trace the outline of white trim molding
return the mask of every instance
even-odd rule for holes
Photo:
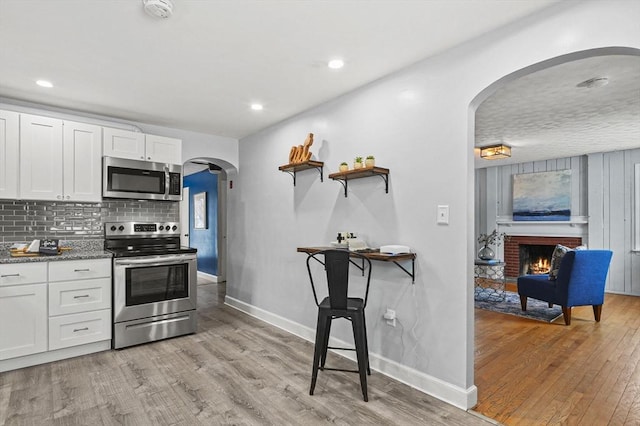
[[[464,410],[469,410],[477,404],[477,387],[472,385],[469,389],[464,389],[386,358],[380,355],[369,352],[371,370],[372,369],[418,390]],[[315,330],[234,298],[225,296],[225,305],[229,306],[313,343],[315,339]],[[337,346],[348,347],[349,343],[331,337],[330,346]],[[332,351],[351,360],[355,361],[355,356],[352,352]]]
[[[633,251],[640,252],[640,162],[635,165],[635,176],[634,199],[634,207],[633,211],[634,215],[634,247]]]

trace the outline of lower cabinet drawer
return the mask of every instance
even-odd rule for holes
[[[103,310],[59,316],[49,318],[49,350],[54,350],[84,344],[105,340],[111,338],[111,309],[105,309]]]
[[[49,283],[49,316],[68,314],[111,308],[111,278],[102,278],[82,281],[73,281]]]

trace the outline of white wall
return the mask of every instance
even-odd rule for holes
[[[465,408],[475,405],[472,264],[475,249],[474,228],[473,109],[469,106],[480,92],[501,78],[527,66],[570,52],[609,46],[640,47],[640,29],[636,19],[640,14],[640,3],[623,1],[564,2],[545,12],[433,58],[244,139],[239,143],[242,171],[229,195],[229,242],[228,301],[305,335],[315,327],[315,311],[302,256],[295,247],[329,243],[341,229],[364,233],[371,244],[406,243],[417,253],[417,276],[415,285],[393,265],[375,263],[370,303],[367,308],[369,345],[374,366],[438,397]],[[327,165],[326,174],[336,171],[339,163],[359,155],[375,154],[379,166],[390,168],[390,192],[385,195],[381,179],[372,178],[351,182],[348,198],[344,198],[341,185],[327,179],[322,184],[316,172],[299,173],[295,189],[289,176],[278,171],[278,166],[287,163],[290,146],[300,144],[310,131],[317,136],[312,152]],[[450,226],[436,225],[436,205],[447,204],[451,208]],[[387,306],[396,309],[400,325],[394,329],[384,324],[380,316]],[[339,338],[351,342],[346,326],[336,330]]]

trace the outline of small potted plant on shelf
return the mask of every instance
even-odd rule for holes
[[[348,163],[344,162],[342,162],[341,164],[340,162],[339,171],[341,172],[345,172],[349,170]]]
[[[370,155],[366,157],[365,161],[365,165],[367,168],[371,168],[375,166],[375,157],[372,155]]]
[[[361,157],[355,157],[354,162],[354,169],[359,169],[363,167],[363,158]]]
[[[478,242],[482,244],[482,246],[478,252],[478,258],[482,260],[490,260],[494,259],[495,255],[494,251],[489,247],[491,245],[500,246],[503,240],[508,241],[511,237],[505,233],[498,233],[495,229],[489,234],[485,234],[483,233],[478,236]]]

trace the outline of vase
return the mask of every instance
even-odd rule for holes
[[[339,171],[341,172],[345,172],[349,170],[348,165],[340,165],[339,167]]]
[[[371,168],[375,166],[375,159],[366,159],[365,161],[365,165],[367,168]]]
[[[485,244],[478,252],[478,258],[482,260],[489,260],[494,259],[495,254],[494,253],[492,249],[486,245]]]
[[[363,167],[363,163],[359,162],[354,162],[353,168],[355,169],[359,169]]]

